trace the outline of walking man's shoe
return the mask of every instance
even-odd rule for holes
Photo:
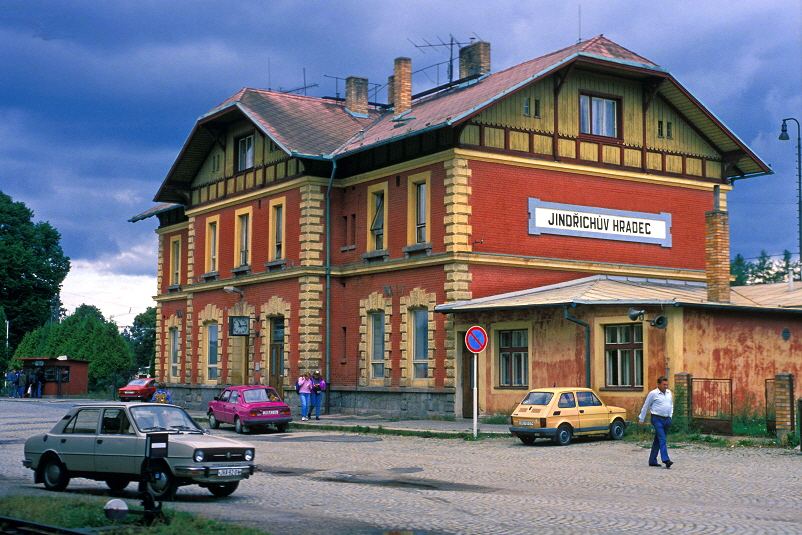
[[[665,467],[666,469],[670,469],[671,467],[674,463],[673,461],[667,460],[668,461],[664,461]]]

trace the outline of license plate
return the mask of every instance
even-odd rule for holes
[[[125,391],[125,394],[129,394],[130,395],[135,393],[132,391]]]
[[[530,421],[521,421],[519,422],[521,426],[533,426],[534,424],[534,422]]]
[[[242,469],[240,468],[229,468],[225,469],[219,469],[218,472],[218,476],[237,476],[241,475]]]
[[[279,411],[277,410],[263,410],[262,413],[264,415],[275,415],[279,414]]]

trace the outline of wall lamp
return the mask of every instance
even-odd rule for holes
[[[234,286],[224,286],[223,289],[226,292],[232,294],[239,294],[240,298],[244,296],[244,292],[240,289]]]

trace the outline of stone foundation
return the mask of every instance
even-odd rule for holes
[[[389,389],[378,387],[362,387],[357,390],[332,388],[326,394],[331,396],[330,413],[335,414],[362,416],[377,416],[396,419],[455,419],[455,394],[453,389],[429,389],[421,388]],[[207,386],[167,385],[174,403],[189,410],[205,411],[210,401],[223,390],[224,386]],[[284,391],[284,400],[292,409],[294,418],[300,419],[300,400],[293,388]],[[321,413],[325,412],[326,402],[325,396],[321,402]]]

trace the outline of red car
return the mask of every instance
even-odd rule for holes
[[[235,386],[227,387],[222,393],[209,403],[208,413],[209,425],[212,429],[217,429],[221,423],[228,424],[233,424],[237,433],[247,433],[254,428],[273,426],[280,432],[285,432],[292,419],[290,407],[282,401],[275,389],[269,386]]]
[[[119,401],[135,401],[133,400],[149,401],[157,389],[157,384],[155,379],[141,378],[130,381],[126,386],[119,389],[118,392]]]

